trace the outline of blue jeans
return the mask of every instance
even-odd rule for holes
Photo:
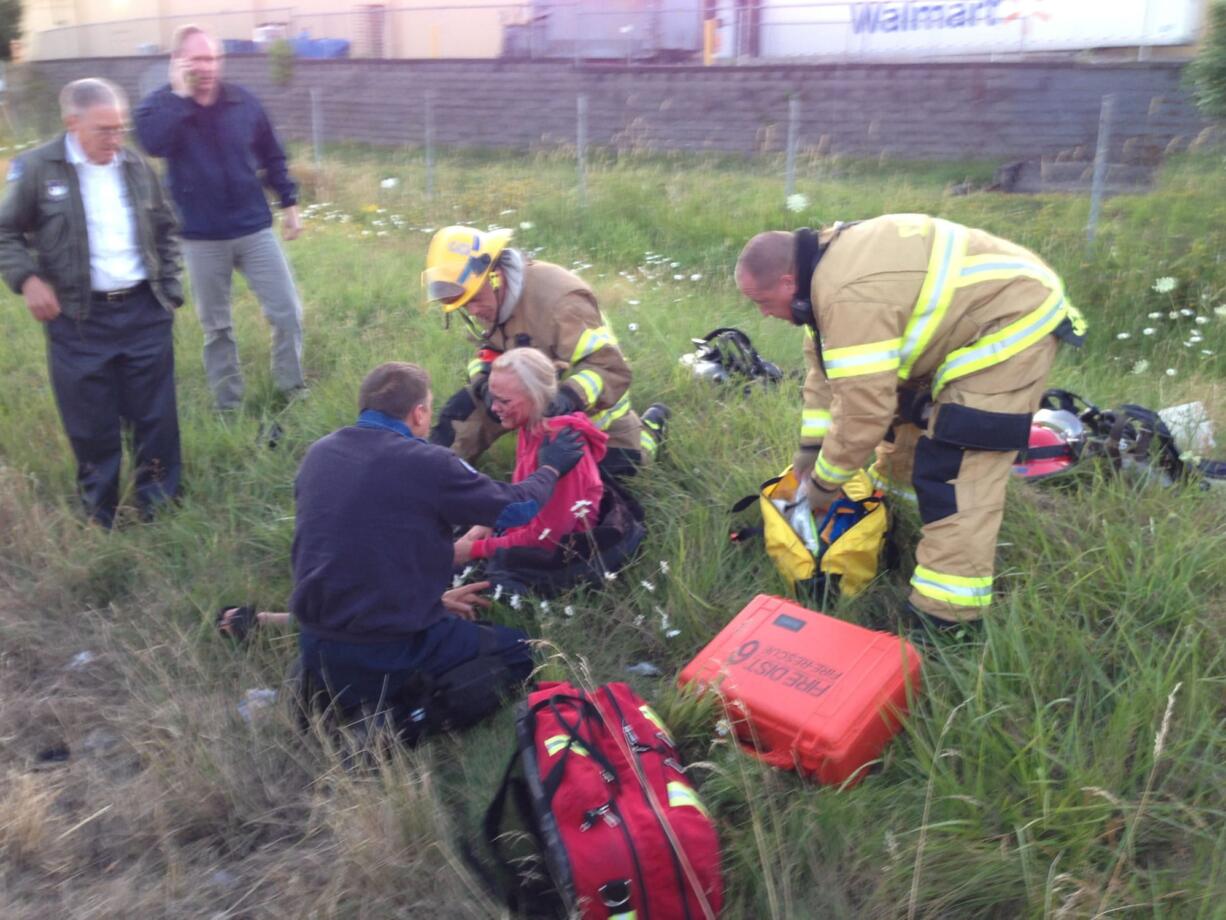
[[[426,629],[404,639],[378,643],[355,643],[314,636],[305,631],[299,632],[303,668],[330,690],[336,704],[344,710],[396,701],[414,679],[420,676],[437,677],[481,654],[483,631],[490,646],[487,654],[499,656],[510,670],[507,691],[528,678],[533,668],[531,648],[526,644],[527,635],[518,629],[494,624],[468,621],[449,615]]]

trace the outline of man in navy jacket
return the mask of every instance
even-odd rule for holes
[[[290,607],[299,625],[304,671],[329,687],[344,709],[383,701],[393,706],[419,674],[435,678],[482,655],[501,658],[508,686],[525,680],[532,670],[531,654],[521,630],[472,622],[479,586],[450,590],[453,556],[453,528],[478,524],[507,527],[527,522],[548,499],[556,483],[583,455],[578,438],[565,432],[540,448],[540,470],[518,484],[499,482],[480,474],[449,450],[426,442],[433,411],[428,374],[415,364],[387,363],[375,368],[361,384],[358,422],[328,435],[309,448],[295,483],[297,511],[292,553],[294,588]]]
[[[265,184],[277,194],[282,210],[282,233],[287,241],[297,237],[301,229],[295,186],[288,173],[286,156],[259,101],[241,86],[221,81],[221,56],[216,42],[198,26],[183,26],[172,38],[170,83],[146,97],[133,114],[139,140],[149,154],[167,159],[170,192],[180,216],[180,233],[198,315],[204,330],[204,362],[207,378],[219,410],[238,408],[244,388],[232,325],[231,280],[234,269],[242,272],[273,330],[272,368],[275,385],[287,395],[304,387],[302,365],[303,315],[288,262],[272,230],[272,216],[264,191]]]

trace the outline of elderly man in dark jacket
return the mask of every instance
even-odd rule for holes
[[[65,86],[59,102],[68,132],[13,161],[8,188],[0,209],[0,273],[14,292],[22,294],[32,316],[46,327],[51,384],[78,466],[77,481],[89,516],[102,526],[111,527],[118,504],[123,425],[130,427],[135,447],[136,499],[144,515],[178,494],[181,468],[174,372],[172,311],[182,303],[175,224],[155,173],[139,155],[123,146],[128,107],[122,90],[102,79],[81,79]]]

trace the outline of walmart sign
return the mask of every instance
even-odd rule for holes
[[[1004,0],[982,0],[982,2],[957,2],[953,3],[911,2],[898,3],[876,2],[850,3],[851,26],[855,34],[868,33],[970,28],[981,25],[994,26],[1003,23],[997,12]]]
[[[760,0],[760,48],[766,57],[863,58],[867,57],[918,58],[947,55],[1069,50],[1105,47],[1189,44],[1195,42],[1202,27],[1202,0],[850,0]]]

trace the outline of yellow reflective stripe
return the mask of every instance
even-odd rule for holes
[[[671,735],[667,727],[657,713],[648,704],[644,704],[639,707],[640,712],[662,732],[671,745],[672,741]]]
[[[1039,308],[996,332],[982,338],[968,346],[952,352],[938,368],[934,377],[932,392],[935,398],[944,386],[951,381],[998,364],[1019,353],[1034,344],[1057,328],[1065,315],[1065,302],[1062,290],[1056,289]]]
[[[914,488],[898,483],[881,475],[873,466],[868,472],[874,486],[893,496],[902,499],[912,505],[919,503]]]
[[[828,432],[832,422],[832,416],[830,411],[821,409],[803,409],[802,418],[801,439],[823,439]]]
[[[688,784],[677,781],[669,781],[667,787],[668,803],[670,807],[693,807],[706,817],[710,819],[710,814],[702,803],[697,794]]]
[[[565,735],[556,735],[545,739],[544,744],[546,751],[549,756],[554,756],[569,746],[572,752],[577,755],[587,757],[589,754],[586,748],[579,742],[572,742],[569,736]]]
[[[1088,324],[1080,310],[1072,304],[1066,301],[1066,317],[1071,323],[1074,335],[1081,336],[1085,336],[1088,331]]]
[[[1021,277],[1027,277],[1038,281],[1053,289],[1060,285],[1059,279],[1051,269],[1046,266],[1029,260],[1012,258],[1000,255],[987,254],[963,258],[959,272],[958,286],[963,287],[988,281],[1012,280]]]
[[[955,282],[967,243],[967,233],[965,228],[940,219],[933,219],[933,242],[924,282],[915,307],[904,332],[900,353],[899,377],[904,380],[909,377],[915,363],[921,355],[947,312],[956,287]]]
[[[825,459],[824,450],[819,452],[812,474],[823,481],[840,485],[853,477],[856,471],[835,466]]]
[[[585,398],[585,405],[590,406],[596,402],[604,387],[603,377],[597,372],[590,369],[586,369],[570,376],[563,382],[573,383],[580,388]]]
[[[897,338],[876,342],[824,350],[823,361],[827,376],[830,380],[897,370],[900,365],[900,354],[901,338]]]
[[[488,372],[490,368],[490,363],[482,360],[479,358],[474,358],[468,362],[467,369],[468,378],[472,380]]]
[[[630,409],[630,402],[628,392],[610,409],[589,415],[592,423],[601,430],[607,430],[613,423],[626,414]]]
[[[912,587],[921,595],[956,606],[973,607],[986,607],[991,604],[992,576],[972,577],[951,575],[937,572],[917,564],[911,582]]]
[[[616,336],[608,326],[601,326],[590,329],[585,329],[579,338],[570,360],[570,364],[575,364],[602,348],[612,345],[617,346]]]
[[[610,914],[609,920],[637,920],[637,912],[631,909],[630,911],[616,914]]]
[[[814,327],[808,324],[804,325],[804,330],[807,337],[811,339],[816,339],[816,336]]]

